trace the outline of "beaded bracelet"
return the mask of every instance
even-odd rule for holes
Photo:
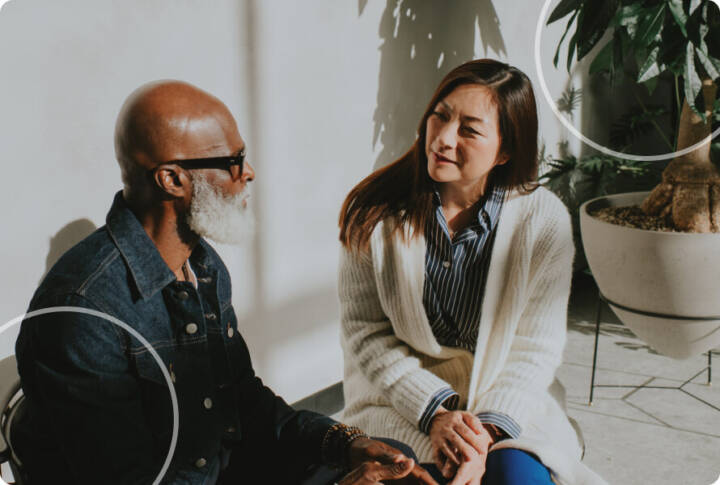
[[[369,438],[361,429],[340,423],[336,423],[328,429],[323,439],[321,447],[321,457],[324,463],[342,469],[349,469],[349,447],[352,442],[359,438]]]

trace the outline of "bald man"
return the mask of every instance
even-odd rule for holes
[[[159,355],[177,394],[179,426],[177,443],[162,484],[268,484],[340,482],[344,485],[374,484],[392,478],[402,478],[403,483],[435,484],[423,470],[394,448],[317,413],[293,410],[254,375],[247,346],[237,330],[228,271],[205,237],[224,243],[240,243],[252,234],[248,187],[255,174],[245,158],[245,144],[227,107],[215,97],[189,84],[173,81],[145,85],[128,97],[116,124],[115,146],[124,188],[116,195],[104,226],[65,253],[46,276],[31,301],[29,311],[55,306],[70,306],[94,310],[118,319],[142,335]],[[89,484],[154,484],[169,454],[174,427],[171,397],[165,376],[151,353],[131,332],[95,315],[64,311],[24,320],[15,349],[27,407],[13,434],[15,451],[23,463],[29,485],[66,483]]]

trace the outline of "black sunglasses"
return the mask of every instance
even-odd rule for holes
[[[238,180],[243,172],[246,154],[243,148],[239,153],[230,156],[190,159],[173,160],[165,162],[161,164],[176,164],[188,170],[195,169],[211,169],[209,168],[225,169],[230,173],[233,180]],[[150,171],[154,173],[160,166],[160,165]]]

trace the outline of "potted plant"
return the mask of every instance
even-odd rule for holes
[[[573,30],[568,42],[568,67],[576,54],[579,62],[603,39],[609,39],[594,57],[590,66],[590,75],[631,76],[651,92],[662,77],[674,80],[676,102],[679,106],[674,151],[679,152],[663,171],[662,180],[651,192],[630,193],[597,198],[586,202],[580,209],[581,234],[588,262],[600,289],[622,321],[640,337],[663,354],[678,358],[689,357],[720,345],[720,180],[720,172],[711,159],[710,144],[706,143],[691,151],[686,150],[711,136],[713,122],[720,122],[720,104],[716,99],[717,83],[720,78],[720,11],[708,0],[562,0],[551,14],[548,24],[570,16],[561,44]],[[636,227],[615,224],[624,216],[640,221]],[[593,216],[600,211],[605,221]],[[663,230],[654,227],[660,222]]]

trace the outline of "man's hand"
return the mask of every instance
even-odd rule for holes
[[[357,438],[350,443],[349,454],[349,461],[352,472],[341,481],[339,485],[361,485],[381,483],[380,480],[389,481],[396,484],[417,485],[437,485],[427,471],[393,447],[383,442],[366,438]]]
[[[364,463],[355,469],[341,480],[337,485],[375,485],[384,483],[380,481],[399,479],[408,476],[413,467],[413,460],[407,459],[396,463],[382,464],[376,461]]]

